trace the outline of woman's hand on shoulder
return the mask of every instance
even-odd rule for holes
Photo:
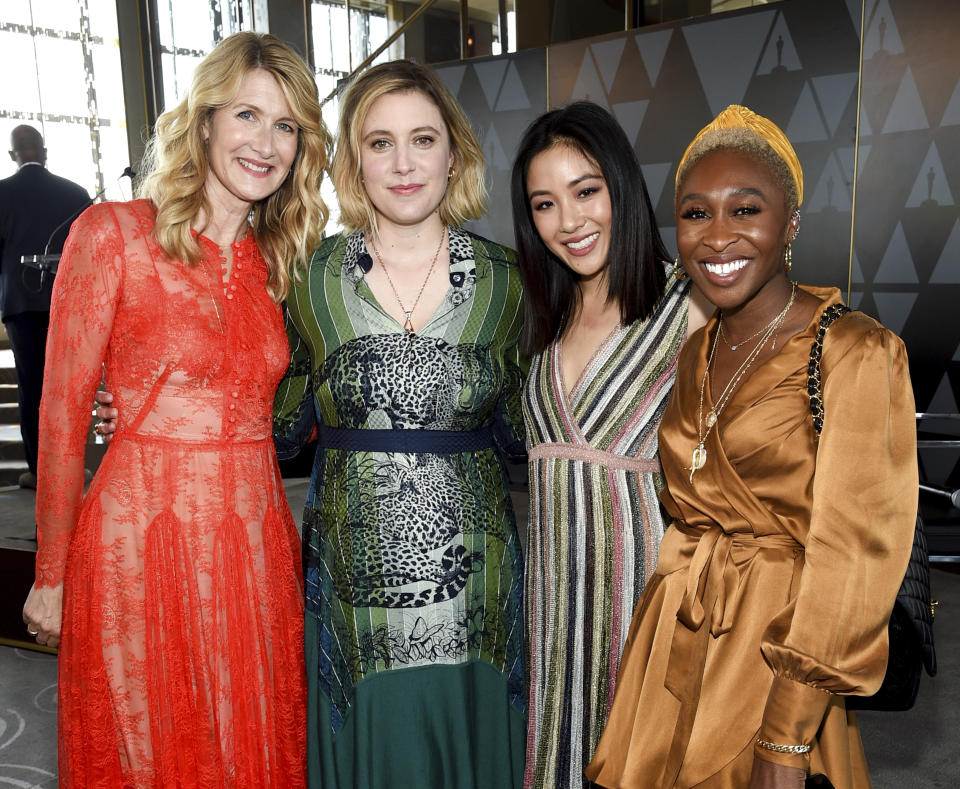
[[[94,431],[103,438],[104,443],[109,443],[117,427],[118,409],[109,407],[113,400],[113,394],[99,389],[95,394],[96,408],[95,413],[100,421],[94,426]]]
[[[782,765],[760,758],[755,757],[749,785],[749,789],[804,789],[806,781],[806,771],[800,768]]]
[[[54,587],[32,587],[24,604],[22,617],[29,635],[35,638],[38,643],[55,649],[60,642],[62,615],[62,600],[63,588],[61,584]]]

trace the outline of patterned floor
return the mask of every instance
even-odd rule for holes
[[[932,570],[933,595],[940,601],[935,628],[940,673],[934,680],[924,676],[917,707],[906,713],[860,713],[860,723],[874,789],[953,789],[960,785],[960,762],[956,754],[957,734],[960,729],[960,564]],[[56,657],[0,645],[0,787],[10,786],[19,789],[50,789],[57,786],[56,746]],[[305,493],[306,480],[286,480],[288,497],[298,513]],[[514,492],[520,523],[526,523],[526,508],[523,493]],[[0,513],[0,524],[8,519],[8,513]]]
[[[56,660],[54,656],[8,647],[0,647],[0,785],[18,787],[24,789],[37,789],[57,786],[56,750]]]

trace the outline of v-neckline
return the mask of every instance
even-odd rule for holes
[[[821,299],[821,304],[815,307],[811,316],[804,328],[787,338],[777,352],[757,364],[751,365],[752,369],[747,372],[731,394],[722,412],[728,414],[728,407],[735,407],[745,391],[751,391],[753,382],[758,380],[757,373],[769,367],[774,367],[778,364],[789,366],[792,361],[782,362],[789,357],[789,349],[793,344],[801,342],[805,344],[811,343],[815,332],[811,332],[811,327],[819,320],[822,313],[831,303],[828,299],[813,288],[803,288]],[[698,365],[697,372],[704,386],[704,415],[715,407],[715,400],[712,389],[712,375],[710,375],[709,362],[711,339],[711,331],[717,327],[717,316],[715,312],[704,328],[704,339],[701,358],[703,366]],[[719,416],[715,428],[719,432],[720,421]],[[825,293],[826,289],[820,289]]]
[[[384,316],[388,318],[397,326],[399,333],[408,334],[403,324],[385,309],[373,291],[366,279],[362,278],[357,287],[362,283],[365,293],[358,292],[359,296],[368,302]],[[442,315],[447,313],[443,309],[448,303],[452,285],[449,283],[442,299],[421,327],[410,333],[414,336],[420,336]]]
[[[397,318],[387,311],[370,286],[366,276],[368,272],[360,268],[361,274],[355,285],[356,294],[365,300],[397,326],[399,333],[414,336],[420,336],[441,316],[447,314],[452,307],[451,302],[451,293],[454,287],[451,278],[454,261],[450,238],[452,228],[448,228],[447,235],[447,242],[448,248],[446,270],[446,282],[447,286],[443,296],[422,326],[410,333],[406,331],[405,326]],[[367,245],[365,233],[360,232],[360,248],[358,255],[368,254],[372,262],[375,258],[372,250]],[[360,292],[361,285],[365,292]]]
[[[573,386],[568,389],[566,383],[563,365],[563,359],[562,338],[558,338],[555,342],[554,362],[557,370],[557,378],[560,385],[561,393],[573,419],[574,412],[586,383],[586,377],[591,370],[601,353],[605,351],[615,338],[626,328],[619,322],[604,338],[594,351],[579,374]]]

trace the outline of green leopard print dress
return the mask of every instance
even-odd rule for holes
[[[522,638],[522,557],[507,484],[505,458],[522,458],[524,445],[521,396],[525,365],[517,349],[522,316],[520,275],[512,251],[456,228],[450,228],[450,286],[442,304],[419,333],[410,337],[378,304],[363,277],[372,264],[361,233],[328,237],[313,256],[308,275],[292,289],[286,305],[292,363],[275,402],[275,437],[281,458],[294,456],[319,425],[321,434],[305,508],[303,542],[306,594],[306,644],[308,696],[308,762],[310,787],[519,787],[523,779],[526,698]],[[486,448],[463,452],[387,451],[323,447],[324,430],[371,431],[474,431],[492,426],[493,439]]]

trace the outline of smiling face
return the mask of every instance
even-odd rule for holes
[[[704,156],[689,170],[680,186],[676,210],[678,249],[685,269],[711,302],[725,311],[738,308],[760,293],[769,292],[779,294],[788,283],[783,263],[785,244],[796,234],[795,220],[789,216],[786,196],[776,177],[765,164],[745,153],[727,149],[718,149]]]
[[[427,96],[417,91],[388,93],[378,98],[370,107],[360,131],[360,168],[364,188],[377,214],[378,223],[386,222],[403,226],[417,225],[427,220],[437,211],[446,191],[449,170],[453,163],[449,133],[439,109]]]
[[[206,137],[209,168],[205,186],[207,197],[213,204],[235,209],[261,201],[275,192],[287,176],[296,156],[298,141],[298,129],[287,101],[276,79],[263,69],[252,69],[243,77],[237,94],[229,104],[216,110],[204,126]]]
[[[570,146],[558,144],[537,154],[531,161],[526,178],[526,189],[534,224],[541,239],[550,251],[585,282],[598,280],[606,269],[610,240],[612,212],[608,187],[598,165]]]

